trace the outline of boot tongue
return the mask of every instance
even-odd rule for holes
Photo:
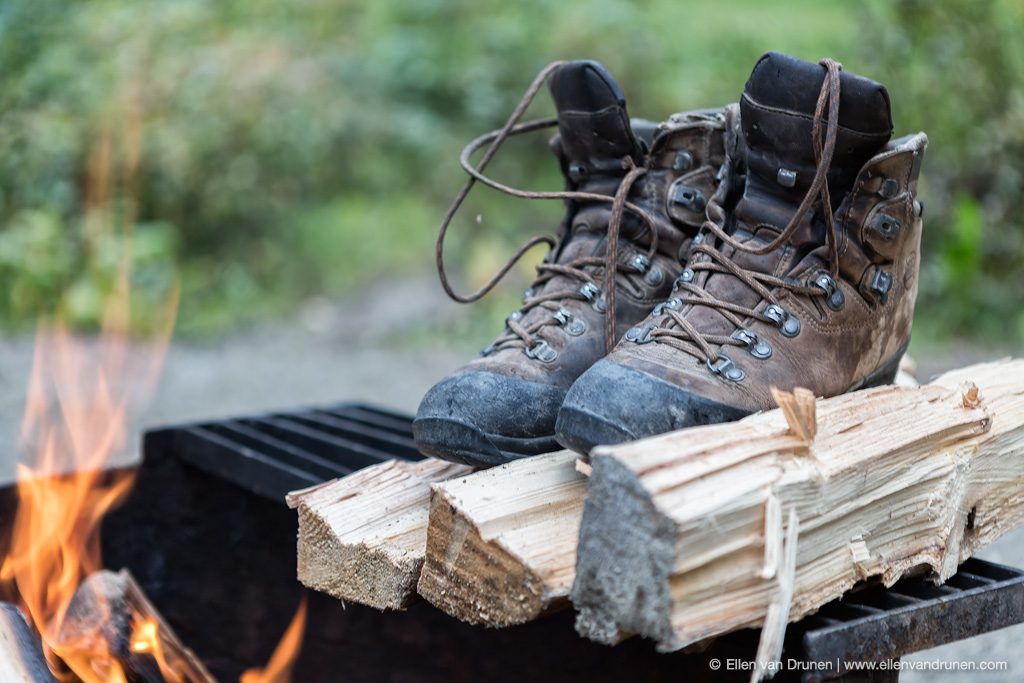
[[[815,172],[813,141],[813,121],[817,100],[826,75],[825,67],[779,53],[767,53],[756,63],[740,101],[742,130],[747,150],[748,177],[744,195],[736,209],[737,220],[750,226],[766,223],[782,228],[788,221],[811,185]],[[839,128],[828,180],[834,210],[851,187],[860,169],[891,137],[892,125],[888,93],[880,83],[843,71],[840,76]]]
[[[640,144],[633,132],[627,112],[625,98],[619,86],[606,69],[596,61],[582,60],[567,63],[556,70],[549,79],[549,88],[557,109],[561,154],[572,182],[579,184],[596,172],[619,172],[621,167],[618,163],[623,157],[631,156],[637,164],[642,162],[643,152]]]
[[[623,92],[613,77],[600,63],[588,59],[565,63],[549,77],[549,88],[557,110],[559,133],[552,144],[571,189],[613,196],[626,172],[621,161],[629,155],[638,165],[643,163],[644,151],[630,121]],[[605,247],[604,238],[611,215],[611,203],[589,202],[577,206],[570,229],[574,238],[566,243],[559,257],[560,261],[602,254]],[[640,222],[627,212],[619,235],[629,239],[640,226]],[[556,277],[551,284],[563,284]]]
[[[734,238],[756,247],[772,242],[791,219],[809,188],[814,177],[813,122],[817,101],[827,71],[823,66],[778,53],[768,53],[759,60],[748,80],[740,102],[742,132],[747,152],[747,176],[743,194],[734,211]],[[827,177],[834,210],[853,184],[861,168],[891,138],[892,126],[888,93],[879,83],[842,71],[840,85],[839,129],[832,162]],[[804,219],[787,246],[760,256],[721,246],[723,253],[746,270],[785,276],[809,253],[825,245],[824,222]],[[704,288],[717,297],[749,308],[758,305],[759,295],[730,274],[710,274]],[[689,317],[703,333],[730,334],[733,325],[716,310],[698,305]]]

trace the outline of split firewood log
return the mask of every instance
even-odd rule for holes
[[[980,548],[1024,522],[1024,360],[978,364],[948,373],[922,387],[878,387],[815,402],[801,392],[777,395],[782,409],[756,414],[735,423],[692,428],[628,444],[594,449],[590,459],[591,474],[581,525],[572,600],[579,611],[577,630],[593,639],[613,643],[627,633],[652,637],[666,651],[740,628],[762,626],[769,612],[795,621],[842,595],[858,582],[876,580],[889,586],[907,574],[926,574],[941,583]]]

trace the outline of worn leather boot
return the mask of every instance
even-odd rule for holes
[[[566,180],[566,191],[546,193],[520,192],[483,176],[482,169],[505,133],[534,130],[544,122],[515,123],[525,108],[523,102],[503,130],[477,139],[463,154],[463,166],[475,179],[515,196],[564,200],[566,211],[557,241],[537,270],[537,277],[525,294],[522,307],[508,316],[505,330],[477,358],[431,388],[422,401],[412,427],[417,444],[424,454],[484,467],[558,449],[554,436],[556,415],[568,388],[584,370],[606,354],[628,328],[644,318],[656,304],[665,298],[688,256],[690,243],[703,220],[706,201],[717,190],[716,172],[724,161],[722,110],[683,113],[658,126],[630,121],[621,89],[602,65],[590,60],[555,65],[541,75],[524,98],[526,105],[546,75],[557,110],[558,135],[551,142]],[[455,294],[448,283],[441,257],[445,227],[472,183],[457,198],[439,234],[439,273],[447,292],[458,301],[474,301],[496,283],[508,266],[479,292],[466,297]],[[491,145],[476,168],[468,164],[469,153],[490,141]]]
[[[890,101],[884,86],[847,72],[829,59],[817,64],[770,52],[757,63],[742,95],[736,145],[722,171],[723,183],[708,205],[708,217],[670,298],[628,334],[615,351],[581,376],[568,393],[557,419],[559,442],[583,453],[595,445],[626,441],[694,425],[727,421],[775,406],[769,388],[807,387],[820,397],[891,382],[909,340],[917,286],[922,205],[916,200],[917,178],[927,139],[923,132],[891,141]]]

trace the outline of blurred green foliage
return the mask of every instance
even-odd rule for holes
[[[877,4],[872,19],[886,30],[866,33],[870,69],[890,88],[898,130],[925,130],[931,139],[924,166],[923,196],[926,206],[922,253],[924,260],[916,321],[918,338],[967,337],[1016,346],[1024,340],[1024,133],[1024,4],[1017,0],[902,0]]]
[[[674,111],[735,100],[756,58],[773,48],[811,59],[829,55],[890,85],[900,130],[925,129],[933,140],[926,167],[927,245],[921,316],[935,321],[933,334],[988,334],[997,328],[1024,340],[1017,274],[1024,252],[1021,225],[1024,123],[1021,7],[1012,0],[877,3],[870,12],[837,0],[702,2],[601,0],[593,2],[466,0],[291,0],[88,0],[5,0],[0,12],[0,324],[14,328],[59,305],[80,325],[95,324],[118,264],[129,248],[136,261],[132,285],[148,311],[181,281],[179,332],[203,335],[289,311],[311,295],[356,293],[367,280],[430,272],[436,223],[462,178],[455,158],[465,140],[501,124],[537,70],[554,58],[594,57],[606,63],[624,85],[633,115],[659,119]],[[480,190],[455,226],[449,253],[467,287],[477,284],[528,234],[552,230],[560,207],[513,202]],[[557,171],[542,137],[513,143],[493,171],[511,183],[531,187],[558,187]],[[486,319],[499,319],[502,304],[482,306]],[[550,113],[550,104],[538,101],[537,114]]]

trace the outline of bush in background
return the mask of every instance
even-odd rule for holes
[[[1014,0],[901,0],[878,5],[873,18],[882,31],[866,31],[871,67],[890,87],[897,126],[902,131],[925,130],[931,139],[924,166],[922,193],[926,206],[923,254],[925,258],[919,298],[919,336],[959,336],[1005,343],[1024,341],[1024,287],[1020,284],[1024,266],[1024,5]]]
[[[604,0],[589,3],[434,0],[350,3],[321,0],[168,0],[140,3],[127,0],[6,0],[0,17],[0,325],[17,328],[59,304],[82,326],[94,325],[114,265],[129,246],[140,260],[133,283],[143,299],[157,300],[179,277],[182,289],[179,332],[209,334],[290,311],[311,295],[355,292],[370,279],[431,271],[430,248],[440,214],[462,179],[455,155],[467,139],[502,123],[535,72],[553,58],[593,57],[604,61],[624,84],[633,114],[659,119],[674,111],[735,100],[755,59],[767,49],[781,49],[812,60],[827,54],[890,85],[901,129],[926,128],[933,141],[926,168],[928,252],[920,315],[936,322],[934,334],[984,334],[1014,317],[1016,340],[1024,339],[1024,323],[1009,284],[1024,253],[1020,235],[1021,118],[1020,11],[1011,0],[933,6],[916,2],[877,6],[869,19],[840,0],[794,2],[783,9],[753,0],[732,3]],[[555,205],[508,201],[482,191],[470,202],[451,242],[451,257],[470,287],[529,233],[550,231],[561,210]],[[514,185],[551,188],[561,184],[542,138],[511,143],[493,171]],[[551,113],[543,94],[535,110]],[[484,314],[500,320],[497,305]]]

